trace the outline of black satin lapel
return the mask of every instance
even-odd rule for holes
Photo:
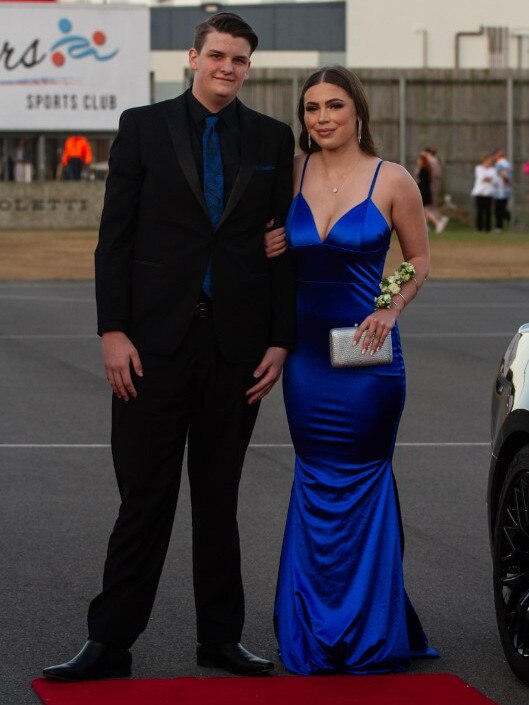
[[[259,141],[258,117],[248,112],[242,104],[240,104],[241,142],[241,164],[232,190],[225,207],[219,226],[220,227],[238,203],[245,191],[249,181],[253,174],[257,160],[258,153],[257,149]]]
[[[168,109],[167,113],[168,125],[177,159],[182,169],[184,176],[187,180],[197,199],[208,217],[209,217],[193,155],[191,148],[189,133],[188,118],[185,101],[185,97],[181,96],[174,101]]]

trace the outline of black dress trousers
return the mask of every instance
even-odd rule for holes
[[[188,469],[191,491],[193,539],[193,569],[198,641],[204,643],[240,642],[244,618],[244,600],[240,568],[240,553],[237,514],[238,489],[244,458],[257,416],[259,404],[249,406],[244,392],[256,383],[253,373],[257,364],[228,364],[218,351],[212,318],[195,318],[183,343],[174,354],[166,356],[140,354],[145,376],[133,379],[139,396],[126,402],[113,397],[112,448],[121,502],[119,515],[109,541],[102,591],[90,604],[88,616],[89,638],[114,646],[128,648],[147,626],[170,538],[179,490],[186,438],[188,442]]]

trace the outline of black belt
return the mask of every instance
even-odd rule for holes
[[[206,318],[211,318],[213,314],[213,307],[211,299],[210,301],[201,300],[196,303],[194,313],[194,317],[203,319]]]

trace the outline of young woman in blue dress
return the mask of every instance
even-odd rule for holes
[[[281,658],[288,671],[301,674],[344,672],[358,674],[402,671],[413,657],[435,657],[404,588],[402,564],[403,536],[392,462],[396,436],[405,396],[405,374],[397,318],[416,296],[429,273],[429,247],[422,200],[414,179],[402,166],[378,159],[370,132],[368,104],[359,78],[342,67],[329,67],[312,74],[304,85],[299,102],[302,154],[296,157],[294,195],[285,229],[270,232],[266,244],[268,257],[290,247],[297,274],[297,343],[284,368],[284,395],[288,421],[296,454],[294,479],[282,550],[276,596],[274,620]],[[391,331],[394,360],[389,364],[335,368],[329,361],[329,330],[359,324],[354,340],[366,357],[375,354]],[[404,260],[414,266],[408,281],[391,289],[382,307],[375,308],[392,231],[397,235]]]

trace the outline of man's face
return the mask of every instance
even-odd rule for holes
[[[200,52],[193,48],[189,50],[189,64],[195,75],[192,90],[194,96],[206,107],[212,112],[217,112],[230,103],[236,96],[243,83],[249,74],[251,49],[249,42],[243,37],[234,37],[229,34],[216,32],[211,32],[206,36],[204,44]]]

